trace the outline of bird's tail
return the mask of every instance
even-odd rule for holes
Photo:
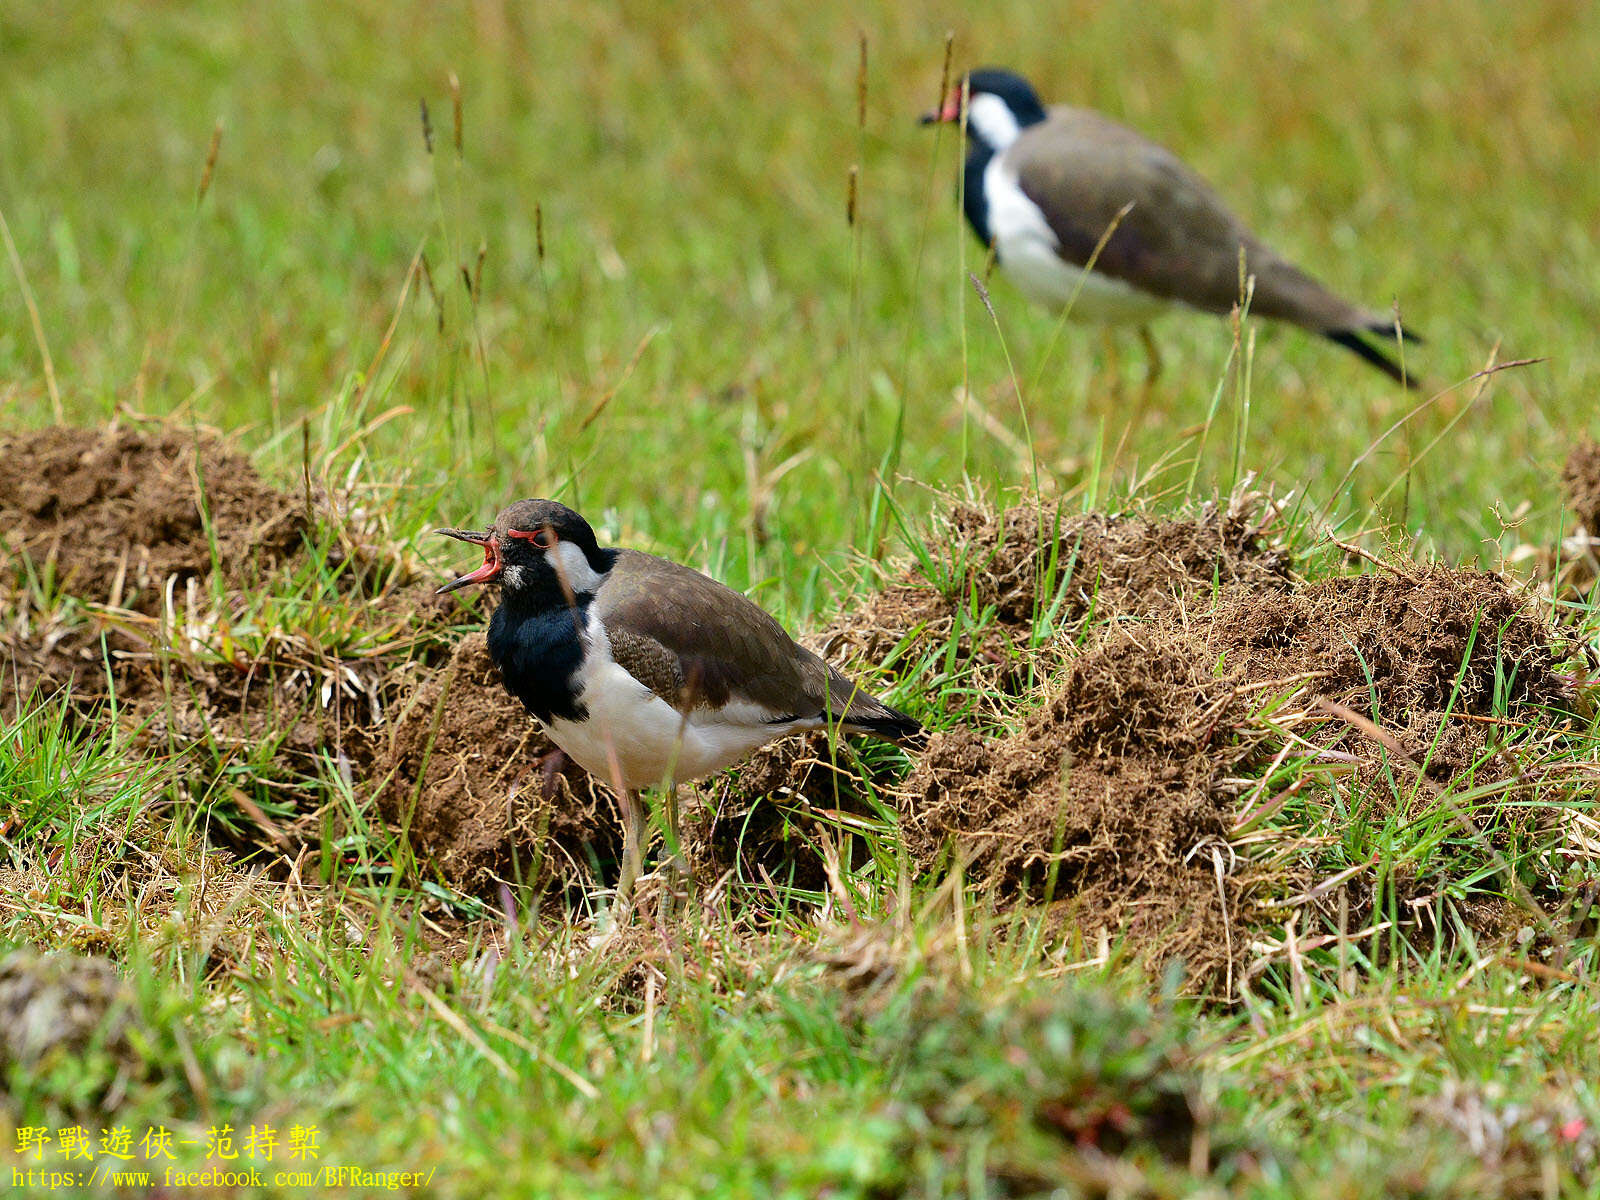
[[[926,743],[928,735],[923,726],[914,718],[871,697],[859,696],[843,720],[846,729],[864,733],[893,742],[913,750],[922,748]]]
[[[1379,349],[1362,334],[1384,339],[1395,339],[1396,331],[1393,322],[1375,321],[1356,329],[1325,330],[1324,335],[1331,341],[1351,351],[1408,389],[1418,389],[1422,384],[1415,374]],[[1422,344],[1424,339],[1408,329],[1402,329],[1399,336],[1407,343]]]
[[[846,731],[863,733],[919,750],[928,736],[916,719],[886,704],[850,680],[835,668],[828,667],[828,712],[823,715],[828,719],[838,721]]]

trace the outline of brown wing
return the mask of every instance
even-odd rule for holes
[[[638,552],[623,550],[596,595],[595,603],[611,640],[613,657],[624,669],[682,711],[743,700],[768,712],[772,720],[846,715],[850,723],[870,726],[900,716],[851,684],[815,654],[794,642],[773,617],[741,594],[688,567]]]
[[[1006,152],[1006,163],[1016,168],[1019,188],[1041,211],[1059,241],[1061,258],[1083,267],[1123,207],[1132,204],[1097,259],[1095,270],[1152,294],[1215,313],[1227,313],[1240,298],[1239,256],[1243,248],[1247,272],[1257,277],[1252,310],[1263,316],[1285,319],[1320,332],[1359,327],[1374,318],[1330,292],[1261,242],[1232,214],[1209,185],[1168,150],[1100,114],[1085,109],[1056,108],[1047,120],[1026,130]]]

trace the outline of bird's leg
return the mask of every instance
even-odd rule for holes
[[[662,833],[662,854],[658,862],[659,870],[652,873],[652,878],[661,881],[660,898],[656,906],[656,917],[664,921],[674,917],[686,895],[684,884],[686,865],[682,854],[677,783],[669,781],[664,783],[659,791],[652,789],[649,816]]]
[[[1164,362],[1157,343],[1148,324],[1140,324],[1139,334],[1146,356],[1146,371],[1144,386],[1147,392],[1163,374]]]
[[[1112,399],[1120,401],[1123,393],[1123,385],[1120,356],[1115,334],[1110,324],[1101,326],[1102,343],[1105,357],[1105,370],[1110,378],[1109,392]]]
[[[679,859],[681,852],[680,825],[678,786],[675,781],[670,786],[666,797],[669,849],[674,860]]]
[[[667,815],[667,836],[669,856],[667,864],[668,893],[674,908],[686,894],[687,865],[682,850],[678,784],[673,780],[666,797]]]
[[[623,816],[623,859],[616,892],[618,906],[631,905],[633,901],[635,885],[642,871],[645,812],[638,795],[630,789],[622,789],[618,792]]]

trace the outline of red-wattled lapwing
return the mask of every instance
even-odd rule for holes
[[[483,546],[484,563],[438,590],[445,592],[475,583],[499,583],[502,596],[491,620],[487,645],[506,686],[541,723],[554,743],[593,776],[616,787],[625,812],[624,861],[618,896],[628,898],[642,862],[643,811],[634,792],[655,785],[688,782],[729,766],[773,739],[830,725],[895,741],[916,741],[922,733],[920,723],[860,690],[822,659],[793,641],[776,620],[743,595],[692,569],[636,550],[601,548],[589,524],[571,508],[549,500],[528,498],[502,511],[489,531],[438,530],[447,536]]]
[[[1141,323],[1176,304],[1224,315],[1240,300],[1240,254],[1255,282],[1251,312],[1295,324],[1338,343],[1402,383],[1415,383],[1409,373],[1365,338],[1395,338],[1395,321],[1345,301],[1263,244],[1223,203],[1209,185],[1169,151],[1096,111],[1072,107],[1044,108],[1029,82],[1007,70],[986,69],[970,72],[965,81],[968,152],[964,174],[964,212],[979,238],[994,250],[1000,269],[1030,298],[1059,312],[1071,302],[1073,315],[1109,323]],[[956,88],[940,110],[922,117],[924,123],[959,122],[963,88]],[[1114,222],[1113,230],[1086,276],[1084,268]],[[1406,341],[1421,340],[1406,330]]]

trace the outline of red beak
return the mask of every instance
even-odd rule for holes
[[[920,124],[951,123],[959,123],[961,115],[961,91],[957,89],[951,93],[941,109],[925,113],[920,119]]]
[[[436,533],[481,546],[484,550],[484,563],[478,568],[453,580],[436,590],[436,594],[444,594],[472,584],[491,582],[499,578],[502,568],[498,541],[491,533],[451,529],[439,529]]]

